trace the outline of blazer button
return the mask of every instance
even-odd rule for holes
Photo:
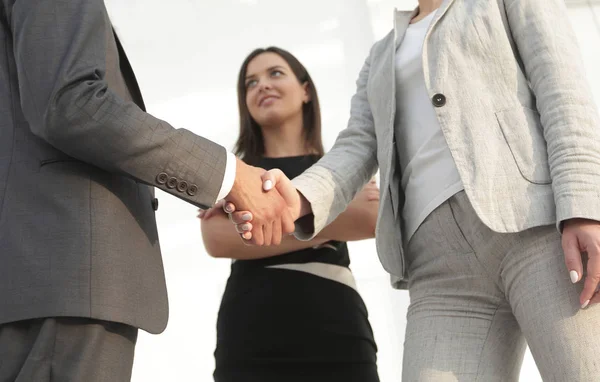
[[[163,172],[163,173],[158,174],[156,179],[157,183],[163,185],[167,183],[168,179],[168,174],[167,174]]]
[[[184,181],[180,181],[177,185],[177,189],[178,191],[183,193],[184,192],[188,189],[188,183]]]
[[[151,202],[152,207],[154,211],[157,211],[158,210],[159,202],[157,198],[153,198]]]
[[[187,189],[187,194],[190,196],[195,196],[198,190],[198,188],[195,184],[191,184]]]
[[[438,93],[439,94],[435,94],[432,99],[432,102],[435,107],[443,107],[446,103],[446,98],[444,94]]]
[[[166,186],[168,187],[166,188],[172,189],[176,187],[178,183],[178,182],[177,178],[173,177],[171,177],[167,182]]]

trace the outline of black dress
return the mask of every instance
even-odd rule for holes
[[[346,242],[329,242],[325,247],[307,249],[269,258],[254,260],[238,260],[233,263],[218,315],[217,328],[216,366],[214,377],[217,382],[301,382],[340,381],[374,382],[379,381],[376,363],[377,350],[365,305],[359,294],[346,284],[301,271],[267,267],[280,264],[299,264],[317,262],[348,267],[350,262]],[[297,176],[317,160],[315,155],[283,158],[263,158],[257,165],[266,169],[279,168],[290,178]]]

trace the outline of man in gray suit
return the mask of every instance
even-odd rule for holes
[[[201,208],[208,208],[225,196],[254,212],[263,226],[258,242],[278,243],[282,234],[293,231],[293,222],[280,195],[260,192],[260,169],[245,165],[217,144],[182,129],[177,129],[145,112],[142,97],[122,47],[114,33],[103,0],[1,0],[0,13],[0,381],[126,381],[130,379],[138,327],[155,334],[165,330],[168,314],[167,294],[154,212],[158,207],[153,186]]]

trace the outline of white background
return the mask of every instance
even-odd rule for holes
[[[354,82],[371,45],[392,29],[393,9],[413,9],[417,1],[365,0],[237,0],[106,0],[106,4],[138,78],[149,112],[173,124],[213,140],[231,149],[238,132],[238,123],[235,88],[238,69],[245,56],[254,48],[275,45],[291,51],[305,64],[315,81],[320,97],[323,116],[323,135],[326,149],[331,147],[339,131],[345,127],[349,113],[349,100],[354,91]],[[140,331],[132,380],[138,382],[171,381],[211,381],[214,364],[215,325],[220,299],[229,271],[229,261],[211,259],[204,251],[194,207],[159,191],[160,206],[157,216],[170,299],[170,322],[166,331],[157,337]],[[408,304],[407,292],[390,289],[387,276],[378,261],[373,240],[350,244],[352,267],[361,293],[368,307],[379,350],[379,369],[382,382],[400,381],[406,309]],[[600,67],[600,6],[597,1],[570,1],[568,17],[572,20],[581,45],[590,83],[594,86],[596,100],[600,105],[600,73],[591,69]],[[541,381],[529,352],[522,368],[521,381]]]

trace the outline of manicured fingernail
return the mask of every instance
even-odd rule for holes
[[[245,214],[243,215],[242,216],[242,220],[245,221],[250,221],[252,217],[250,214]]]
[[[263,188],[266,192],[267,191],[271,190],[273,186],[273,182],[270,180],[266,180],[263,184]]]
[[[569,274],[572,283],[577,283],[579,279],[579,275],[578,275],[577,271],[573,270],[571,270]]]
[[[249,224],[245,224],[241,226],[241,229],[244,231],[248,231],[250,229],[250,225]]]
[[[231,205],[227,204],[225,207],[225,211],[228,213],[234,212],[233,211],[233,209]]]
[[[589,306],[590,300],[585,301],[582,305],[581,308],[582,309],[583,309],[587,308],[588,304]]]

